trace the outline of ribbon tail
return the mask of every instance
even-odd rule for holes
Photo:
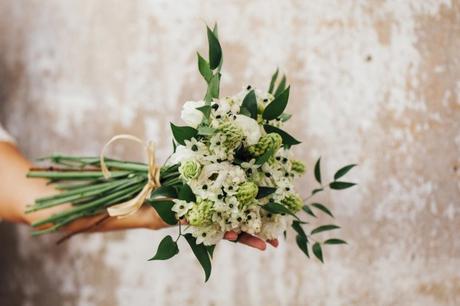
[[[137,212],[143,204],[145,200],[151,192],[151,186],[145,185],[142,191],[134,198],[128,201],[108,207],[107,210],[108,214],[112,217],[124,218]]]

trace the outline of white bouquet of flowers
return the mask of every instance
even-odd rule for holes
[[[348,165],[337,171],[332,182],[326,184],[322,183],[319,158],[314,168],[314,175],[320,186],[312,191],[306,201],[295,189],[295,179],[303,175],[305,171],[304,163],[293,156],[291,147],[301,143],[283,130],[283,124],[292,117],[285,112],[289,97],[290,87],[286,85],[286,77],[278,78],[278,69],[273,76],[266,92],[248,86],[234,96],[219,97],[219,90],[223,58],[216,27],[207,29],[209,49],[209,61],[198,54],[198,69],[209,86],[203,101],[189,101],[184,104],[180,117],[187,125],[181,126],[171,124],[173,138],[173,153],[162,167],[156,167],[153,143],[146,144],[149,160],[148,164],[136,163],[105,158],[104,153],[106,147],[118,139],[127,139],[143,142],[133,136],[121,135],[114,137],[104,148],[100,157],[76,157],[56,155],[45,158],[59,167],[31,169],[29,176],[49,179],[62,192],[54,196],[39,199],[28,208],[29,212],[71,202],[72,208],[35,223],[34,227],[51,223],[50,228],[33,232],[39,234],[51,232],[81,217],[104,213],[112,217],[123,217],[133,213],[143,204],[151,205],[165,222],[171,225],[178,225],[178,237],[174,239],[168,235],[160,243],[156,253],[150,260],[162,260],[171,258],[179,252],[177,242],[182,236],[186,239],[204,269],[206,280],[210,277],[212,255],[215,246],[224,236],[227,231],[245,232],[267,240],[275,239],[286,233],[289,224],[295,231],[297,245],[309,257],[311,252],[323,262],[322,246],[326,244],[342,244],[346,241],[334,238],[321,241],[316,239],[311,242],[310,236],[340,227],[332,224],[322,225],[306,233],[304,229],[308,224],[297,214],[302,211],[315,218],[315,209],[334,217],[329,209],[319,203],[307,203],[312,196],[328,187],[332,189],[346,189],[355,184],[338,180],[355,165]]]

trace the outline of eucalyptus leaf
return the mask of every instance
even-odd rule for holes
[[[272,102],[267,105],[263,113],[263,118],[267,120],[271,120],[275,119],[282,114],[286,107],[288,102],[289,96],[290,87],[287,87],[286,89],[277,96],[275,98]]]
[[[352,164],[345,166],[340,169],[336,172],[334,176],[334,180],[336,180],[343,176],[350,171],[353,167],[358,166],[355,164]]]
[[[311,216],[316,218],[316,216],[313,212],[309,207],[308,205],[304,205],[302,209],[308,214],[311,215]]]
[[[206,81],[208,83],[209,83],[212,77],[212,71],[208,62],[197,52],[198,62],[198,68],[200,73]]]
[[[250,117],[254,119],[257,119],[257,99],[254,90],[252,90],[248,92],[244,98],[242,103],[242,107],[246,108],[249,112],[250,113]]]
[[[273,75],[272,75],[268,91],[271,95],[272,94],[274,89],[274,86],[276,82],[278,75],[279,71],[278,67]]]
[[[204,271],[205,275],[205,282],[209,279],[211,272],[211,263],[209,253],[207,247],[203,244],[196,244],[196,238],[195,238],[189,233],[184,235],[184,236],[191,248],[194,254],[198,260]]]
[[[212,70],[216,69],[219,65],[222,59],[222,51],[221,46],[217,37],[215,33],[208,27],[207,28],[208,43],[209,49],[209,58],[210,66],[211,70]]]
[[[221,75],[222,74],[218,73],[214,75],[213,75],[208,86],[206,95],[205,96],[204,100],[209,103],[210,101],[211,103],[212,99],[217,98],[219,97],[220,85],[220,79]]]
[[[160,243],[157,250],[155,255],[151,258],[150,257],[149,261],[156,260],[165,260],[171,258],[179,253],[179,250],[177,244],[172,238],[169,234],[168,236],[164,237]]]
[[[169,200],[148,200],[147,202],[153,207],[164,222],[170,225],[175,225],[178,223],[177,222],[174,211],[172,211],[172,207],[174,206],[174,202]]]
[[[284,74],[274,94],[275,97],[279,96],[285,89],[286,87],[286,77]]]
[[[276,127],[269,125],[264,125],[264,130],[268,133],[276,133],[280,135],[282,139],[283,143],[284,146],[289,147],[293,145],[296,145],[302,143],[284,131]]]
[[[321,160],[321,157],[320,157],[315,164],[314,169],[314,175],[316,180],[319,184],[323,183],[321,181],[321,168],[320,164]]]
[[[341,244],[347,244],[347,242],[343,240],[335,238],[330,238],[332,239],[329,239],[325,241],[324,240],[324,244],[334,245]]]
[[[184,145],[185,145],[185,140],[189,140],[197,135],[198,131],[195,129],[191,127],[187,126],[177,126],[172,123],[170,123],[173,135],[175,139],[179,144]]]
[[[314,189],[311,194],[312,195],[313,195],[324,190],[324,188],[316,188],[318,189]]]
[[[215,248],[216,245],[208,245],[210,246],[206,246],[207,251],[211,259],[213,258],[213,255]]]
[[[291,225],[292,228],[296,231],[298,235],[304,237],[306,240],[307,238],[307,236],[305,232],[302,227],[301,222],[294,220]]]
[[[258,189],[258,193],[256,197],[256,199],[260,199],[265,197],[275,192],[276,190],[276,188],[263,186],[259,186]]]
[[[162,185],[153,191],[150,196],[150,199],[154,199],[154,198],[162,196],[165,197],[173,198],[177,197],[177,191],[174,187]]]
[[[310,258],[309,254],[308,245],[308,241],[306,237],[299,235],[297,235],[296,238],[296,242],[300,250],[309,258]]]
[[[183,185],[180,190],[178,195],[178,199],[183,200],[189,202],[196,202],[196,198],[195,195],[188,184],[183,184]]]
[[[318,227],[311,231],[311,235],[326,231],[328,231],[337,229],[341,228],[339,226],[331,224],[327,224],[329,225],[323,225]]]
[[[324,263],[323,259],[323,255],[321,245],[317,242],[316,241],[313,245],[312,250],[315,256],[323,263]]]
[[[283,122],[285,122],[289,120],[292,116],[291,114],[283,113],[277,118],[279,119]]]
[[[211,111],[211,106],[209,105],[205,105],[197,108],[196,109],[202,112],[204,116],[204,118],[208,119],[210,117]]]
[[[323,204],[319,203],[313,203],[310,205],[322,211],[332,217],[334,217],[331,211],[326,207]]]
[[[296,218],[297,219],[299,219],[293,212],[283,205],[282,205],[278,203],[270,202],[264,205],[261,205],[262,208],[274,214],[288,214]]]
[[[329,184],[329,186],[331,189],[338,190],[346,189],[354,186],[355,185],[357,184],[350,182],[334,181]]]

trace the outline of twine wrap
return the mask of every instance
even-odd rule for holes
[[[111,177],[111,173],[105,163],[104,153],[110,145],[119,140],[128,140],[136,142],[144,146],[146,150],[148,159],[148,182],[139,193],[136,197],[128,201],[108,207],[107,210],[109,216],[121,218],[134,214],[143,204],[146,198],[149,197],[152,191],[160,186],[160,169],[155,162],[155,147],[153,142],[146,143],[142,140],[132,135],[124,134],[113,136],[106,144],[105,144],[100,154],[100,164],[101,170],[105,178],[107,179]]]

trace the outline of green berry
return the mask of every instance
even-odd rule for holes
[[[194,226],[206,226],[212,224],[212,216],[214,212],[213,202],[209,200],[204,200],[198,199],[196,204],[187,213],[186,217],[189,223]]]
[[[302,161],[296,160],[292,160],[292,171],[298,174],[304,174],[305,172],[305,165]]]
[[[239,186],[237,192],[236,196],[238,200],[242,205],[246,205],[253,201],[257,195],[258,191],[258,187],[255,183],[251,182],[245,182]]]
[[[288,208],[290,210],[295,213],[301,210],[303,205],[303,202],[299,195],[291,193],[290,193],[286,195],[284,199],[281,200],[281,204],[282,204]]]
[[[219,131],[225,136],[225,140],[224,144],[226,148],[230,149],[234,149],[238,147],[241,143],[244,137],[244,134],[241,128],[230,122],[225,122],[219,126]]]
[[[282,139],[280,135],[276,133],[270,133],[261,137],[258,143],[248,148],[249,153],[254,156],[257,157],[264,154],[267,150],[272,149],[275,151],[280,148],[282,143]]]

